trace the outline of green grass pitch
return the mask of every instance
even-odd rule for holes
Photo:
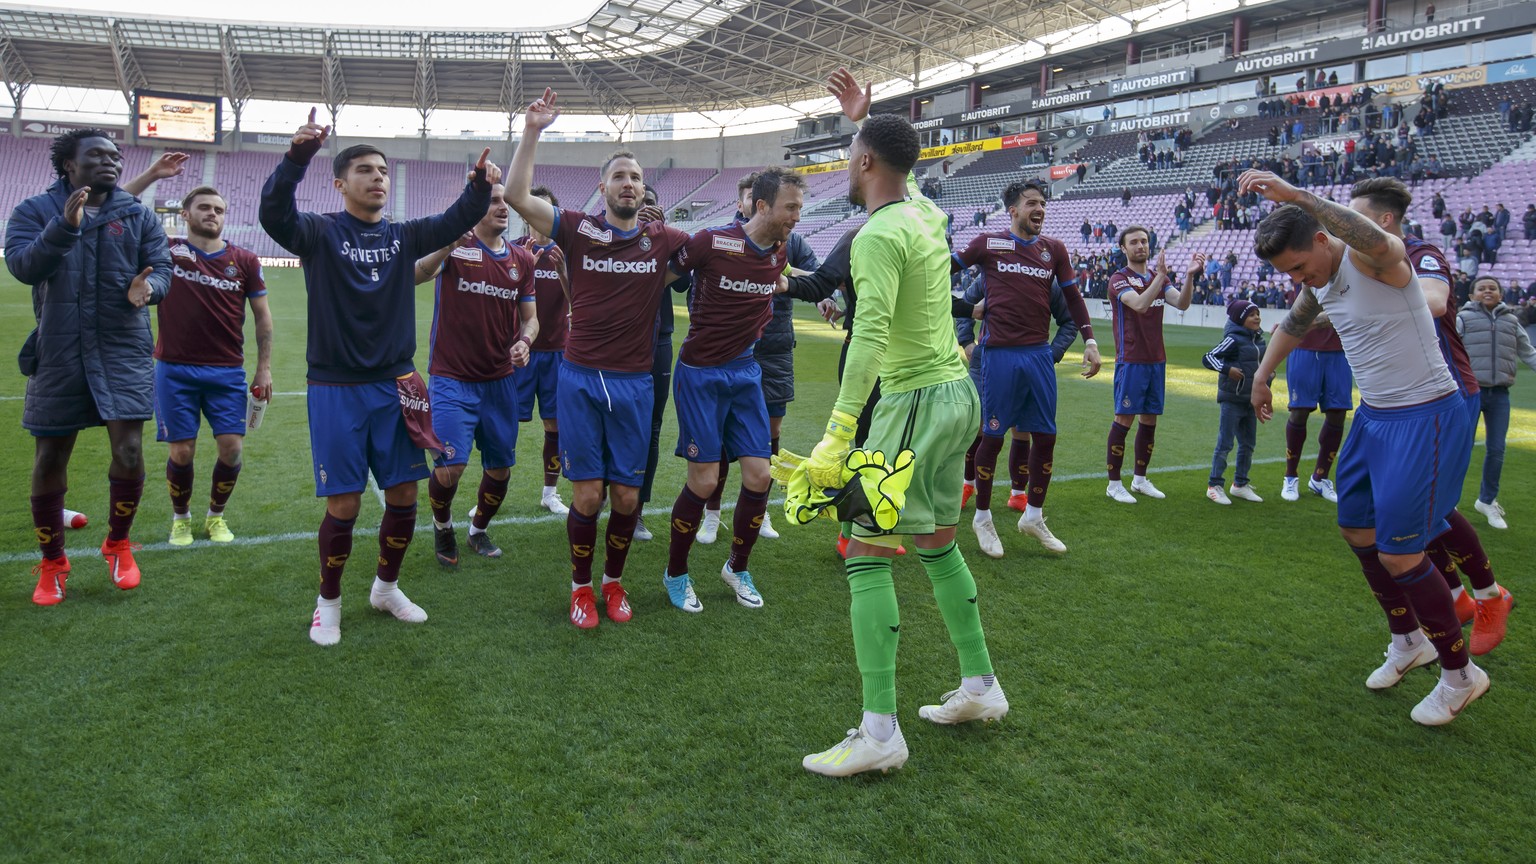
[[[897,694],[912,761],[895,775],[836,781],[805,774],[801,755],[834,744],[859,718],[859,690],[847,620],[847,594],[829,523],[759,542],[752,567],[767,607],[743,610],[714,576],[727,543],[694,550],[703,614],[671,610],[660,583],[666,536],[633,550],[627,574],[636,620],[580,633],[567,622],[568,570],[563,524],[537,508],[541,435],[525,425],[511,493],[494,533],[507,557],[440,570],[419,528],[401,582],[432,618],[410,627],[375,613],[365,603],[373,536],[359,536],[345,584],[342,645],[323,651],[305,638],[318,576],[313,535],[323,510],[313,496],[303,396],[280,396],[247,442],[244,471],[228,512],[240,545],[169,550],[164,445],[146,440],[147,492],[135,528],[145,582],[132,593],[112,589],[93,549],[105,535],[106,433],[81,434],[68,502],[94,519],[68,539],[75,569],[66,603],[44,610],[29,602],[35,553],[26,494],[33,446],[20,426],[24,382],[8,360],[0,370],[0,465],[10,494],[0,497],[0,814],[0,861],[809,861],[1280,862],[1530,861],[1536,829],[1533,611],[1516,609],[1505,645],[1485,659],[1493,690],[1449,728],[1420,729],[1407,713],[1435,682],[1426,670],[1382,694],[1362,686],[1387,642],[1380,614],[1322,499],[1281,502],[1283,423],[1262,427],[1254,482],[1266,502],[1217,507],[1203,497],[1217,419],[1214,376],[1198,363],[1218,331],[1169,327],[1169,406],[1158,437],[1153,476],[1170,498],[1124,507],[1106,500],[1101,472],[1110,410],[1110,370],[1084,382],[1071,356],[1059,367],[1061,433],[1047,513],[1070,553],[1049,558],[998,512],[1007,558],[985,560],[964,526],[959,541],[978,579],[992,656],[1013,708],[1001,725],[938,729],[917,718],[916,708],[957,684],[956,663],[918,562],[903,558],[895,568],[904,621]],[[1523,598],[1536,548],[1536,372],[1521,370],[1502,494],[1513,529],[1481,532],[1502,581]],[[799,321],[798,396],[784,425],[784,446],[805,453],[833,405],[839,335],[805,308]],[[303,391],[305,298],[297,271],[271,270],[278,392]],[[0,287],[0,344],[14,352],[32,324],[28,291],[7,279]],[[681,460],[664,455],[653,508],[669,509],[684,474]],[[204,429],[193,508],[202,506],[214,448]],[[421,290],[417,308],[423,369],[431,293]],[[467,511],[480,469],[470,468],[456,510]],[[376,526],[381,508],[367,495],[359,528]],[[1480,447],[1463,496],[1467,512],[1477,487]]]

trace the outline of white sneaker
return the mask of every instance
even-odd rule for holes
[[[762,608],[764,602],[753,582],[750,572],[746,571],[733,571],[728,561],[723,567],[720,574],[722,580],[734,591],[737,602],[744,607],[753,609]]]
[[[1464,709],[1488,690],[1490,683],[1487,673],[1474,665],[1468,665],[1473,682],[1470,686],[1458,688],[1450,686],[1442,679],[1429,694],[1412,709],[1411,716],[1414,721],[1422,725],[1431,726],[1445,725],[1455,719]]]
[[[1366,685],[1369,689],[1378,690],[1388,689],[1396,685],[1411,670],[1435,663],[1438,659],[1438,652],[1427,638],[1421,637],[1415,647],[1407,651],[1400,651],[1394,641],[1385,654],[1385,662],[1368,677]]]
[[[1299,478],[1295,477],[1286,477],[1283,481],[1281,496],[1284,501],[1294,502],[1299,500]]]
[[[557,492],[551,492],[541,496],[540,506],[549,511],[555,515],[567,515],[569,511],[569,507],[565,505]]]
[[[1332,503],[1337,503],[1337,495],[1332,481],[1328,479],[1317,480],[1309,478],[1308,487],[1314,494],[1319,496]]]
[[[696,543],[708,545],[715,543],[720,522],[720,510],[705,510],[703,519],[696,536]]]
[[[1250,484],[1241,486],[1234,484],[1229,487],[1228,492],[1231,498],[1238,498],[1257,503],[1262,503],[1263,499],[1255,492]]]
[[[702,611],[702,604],[697,598],[691,578],[686,574],[675,577],[667,574],[664,567],[663,576],[663,582],[669,598],[669,602],[677,608],[690,613],[698,613]]]
[[[1019,531],[1035,538],[1048,551],[1056,553],[1063,553],[1067,551],[1067,547],[1047,527],[1043,516],[1037,520],[1028,520],[1027,515],[1020,517],[1017,527]]]
[[[1496,500],[1486,504],[1477,498],[1474,505],[1475,509],[1486,516],[1490,527],[1502,530],[1509,528],[1504,518],[1505,510]]]
[[[412,601],[398,588],[388,591],[381,591],[375,586],[370,592],[370,603],[375,609],[389,613],[401,621],[409,623],[424,623],[428,617],[426,612]]]
[[[866,731],[861,723],[858,728],[848,730],[847,736],[842,742],[827,750],[805,756],[801,763],[806,770],[826,776],[845,777],[868,771],[878,770],[883,773],[903,767],[908,758],[908,749],[899,725],[890,739],[884,742],[878,741]]]
[[[1132,504],[1137,503],[1137,499],[1125,488],[1121,482],[1116,481],[1112,481],[1108,483],[1106,490],[1106,496],[1119,503]]]
[[[995,683],[983,693],[975,694],[962,687],[944,694],[940,705],[926,705],[919,708],[919,716],[936,724],[950,725],[977,720],[988,722],[1004,717],[1008,713],[1009,703],[1000,685]]]
[[[643,516],[637,517],[637,521],[634,530],[632,539],[636,541],[649,541],[653,539],[653,534],[644,523]]]
[[[1133,475],[1133,480],[1130,488],[1132,492],[1150,497],[1156,499],[1163,499],[1167,496],[1156,488],[1147,476],[1137,475]]]
[[[763,520],[760,527],[759,537],[765,539],[779,539],[780,535],[773,527],[771,523],[770,514],[765,512],[763,516]]]
[[[340,605],[322,605],[317,603],[313,616],[309,637],[315,644],[323,646],[332,646],[338,644],[341,636],[340,631]]]
[[[991,516],[990,510],[978,510],[973,520],[973,527],[981,552],[988,557],[995,559],[1001,559],[1004,555],[1004,550]]]
[[[1220,486],[1209,486],[1207,490],[1207,497],[1212,501],[1220,505],[1229,505],[1232,503]]]

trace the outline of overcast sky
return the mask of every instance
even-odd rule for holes
[[[550,3],[516,0],[511,3],[473,3],[452,0],[424,3],[414,0],[372,0],[364,4],[318,3],[313,0],[261,0],[257,3],[212,2],[190,7],[174,7],[188,12],[191,18],[266,23],[356,27],[395,27],[413,29],[526,29],[574,25],[586,21],[604,0],[566,0]],[[168,5],[164,0],[32,0],[7,6],[59,9],[72,12],[93,12],[125,16],[167,17]]]

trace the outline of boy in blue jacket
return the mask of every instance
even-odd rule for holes
[[[1261,333],[1261,318],[1259,307],[1250,300],[1235,298],[1228,305],[1228,321],[1221,341],[1203,357],[1203,365],[1219,373],[1218,392],[1220,422],[1206,497],[1217,504],[1230,505],[1233,497],[1259,503],[1263,499],[1250,487],[1248,474],[1256,441],[1257,418],[1250,402],[1253,378],[1261,362],[1265,343]],[[1236,438],[1238,450],[1234,481],[1228,492],[1222,490],[1228,455]]]

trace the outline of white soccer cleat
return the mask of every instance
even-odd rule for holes
[[[309,637],[315,644],[323,646],[332,646],[338,644],[341,637],[340,630],[340,605],[321,605],[317,603],[313,616]]]
[[[1163,499],[1167,496],[1156,488],[1147,476],[1137,475],[1133,475],[1133,479],[1131,487],[1131,491],[1137,494],[1145,495],[1155,499]]]
[[[408,623],[424,623],[428,618],[427,613],[420,607],[414,603],[398,588],[387,591],[381,591],[376,587],[370,591],[370,604],[377,610],[390,613],[399,620]]]
[[[1137,499],[1118,481],[1112,481],[1108,483],[1106,490],[1106,496],[1119,503],[1132,504],[1137,503]]]
[[[903,735],[898,725],[889,741],[879,742],[861,724],[858,728],[848,730],[847,736],[842,742],[827,750],[805,756],[801,763],[806,770],[826,776],[845,777],[869,771],[885,772],[903,767],[908,758],[908,749]]]
[[[720,523],[720,511],[706,509],[703,519],[696,536],[696,542],[705,545],[709,545],[715,542]]]
[[[1394,641],[1385,654],[1385,662],[1367,678],[1366,685],[1369,689],[1376,690],[1388,689],[1398,684],[1409,671],[1435,663],[1438,659],[1438,652],[1427,638],[1420,637],[1415,647],[1406,651],[1399,650]]]
[[[1262,503],[1263,499],[1253,489],[1251,484],[1241,486],[1234,484],[1229,487],[1228,492],[1231,498],[1241,499],[1257,503]]]
[[[1208,499],[1219,505],[1230,505],[1232,502],[1220,486],[1208,486],[1207,493]]]
[[[1507,529],[1508,525],[1504,518],[1505,510],[1496,500],[1486,504],[1479,499],[1476,499],[1474,506],[1477,511],[1485,515],[1491,528],[1502,530]]]
[[[551,493],[541,495],[540,506],[552,513],[560,516],[567,515],[569,511],[569,507],[564,504],[557,492],[549,492]]]
[[[1019,531],[1034,538],[1048,551],[1055,553],[1063,553],[1067,551],[1066,545],[1055,536],[1046,525],[1044,516],[1036,520],[1030,520],[1026,515],[1020,517],[1017,527]]]
[[[771,523],[770,514],[765,511],[760,528],[759,537],[765,539],[779,539],[780,535],[773,527]]]
[[[978,720],[989,722],[1002,718],[1008,713],[1009,703],[1000,685],[995,683],[983,693],[975,694],[962,687],[946,693],[941,697],[943,704],[922,706],[919,710],[919,716],[936,724],[951,725]]]
[[[702,604],[698,599],[691,579],[686,573],[675,577],[667,574],[664,569],[663,578],[664,587],[667,592],[670,603],[675,607],[689,613],[697,613],[702,612]]]
[[[989,510],[978,510],[973,520],[973,527],[981,552],[988,557],[995,559],[1001,559],[1004,555],[1003,546],[994,524]]]
[[[1431,726],[1445,725],[1451,722],[1472,702],[1486,693],[1490,685],[1488,674],[1474,665],[1468,665],[1472,682],[1471,686],[1458,688],[1450,686],[1442,679],[1429,694],[1412,709],[1411,716],[1414,721],[1422,725]]]
[[[1281,496],[1284,501],[1291,502],[1299,501],[1299,478],[1295,477],[1286,477],[1283,481]]]
[[[1323,498],[1331,503],[1337,503],[1337,496],[1333,482],[1327,479],[1318,480],[1309,478],[1308,487],[1314,494]]]
[[[637,521],[634,530],[632,539],[636,541],[650,541],[654,539],[652,533],[644,523],[643,517],[637,517]]]
[[[720,574],[722,580],[732,589],[739,604],[747,608],[754,609],[762,608],[764,602],[753,582],[750,572],[746,571],[733,571],[728,561],[723,567]]]

